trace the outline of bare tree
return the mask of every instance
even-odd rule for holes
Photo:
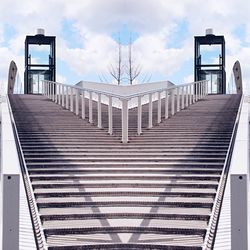
[[[118,58],[117,65],[115,66],[112,64],[110,65],[109,72],[112,77],[117,81],[118,85],[120,85],[121,81],[122,73],[123,75],[122,68],[122,54],[121,47],[120,36],[119,34],[118,41]]]
[[[132,85],[134,80],[140,75],[141,71],[141,66],[139,64],[135,65],[135,64],[132,57],[132,37],[130,33],[130,39],[128,49],[128,77],[130,85]]]

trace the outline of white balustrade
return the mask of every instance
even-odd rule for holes
[[[149,116],[148,128],[152,128],[153,126],[153,118],[152,120],[153,114],[152,115],[153,110],[152,95],[152,93],[150,93],[149,96],[149,113],[148,118]]]
[[[92,123],[93,123],[93,104],[92,97],[92,93],[90,90],[89,95],[89,122]]]
[[[85,119],[85,93],[83,90],[81,96],[82,111],[82,119]]]
[[[139,136],[142,132],[142,107],[141,100],[141,96],[138,96],[138,113],[137,128],[137,132]]]
[[[158,92],[158,107],[157,122],[158,124],[161,123],[161,92]]]
[[[102,105],[106,99],[108,107],[108,132],[111,136],[113,133],[113,107],[118,103],[113,101],[113,98],[120,100],[121,106],[120,105],[122,123],[121,127],[122,131],[122,142],[127,143],[129,139],[128,135],[129,113],[129,106],[137,107],[137,134],[142,135],[142,118],[144,114],[142,111],[142,104],[148,103],[148,128],[153,128],[153,105],[156,100],[157,102],[157,118],[156,122],[157,124],[161,123],[162,119],[161,115],[162,111],[161,105],[163,100],[165,101],[165,119],[169,119],[169,105],[171,105],[171,116],[199,100],[203,97],[208,94],[207,81],[203,81],[169,87],[170,88],[157,89],[150,91],[141,92],[137,94],[129,95],[120,95],[95,89],[89,89],[48,81],[44,81],[43,87],[44,95],[77,115],[79,115],[79,105],[81,102],[81,118],[86,120],[86,111],[85,98],[88,99],[88,116],[89,123],[93,124],[93,101],[97,102],[97,127],[102,129]]]
[[[165,92],[165,119],[168,119],[169,115],[168,114],[169,110],[168,112],[169,106],[169,92],[167,89]]]
[[[101,102],[101,95],[102,94],[98,93],[98,108],[97,106],[98,114],[98,126],[97,124],[98,128],[102,128],[102,117]]]

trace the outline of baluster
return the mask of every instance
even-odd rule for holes
[[[78,89],[75,89],[75,108],[76,106],[75,114],[78,115],[79,115],[79,93]]]
[[[141,96],[138,96],[138,117],[137,126],[138,124],[137,128],[137,132],[139,136],[142,132],[142,107],[141,100]]]
[[[174,93],[175,89],[172,89],[171,92],[171,115],[173,116],[175,113],[175,104],[174,106],[175,98]]]
[[[149,114],[148,118],[149,117],[148,127],[151,128],[153,127],[152,116],[153,105],[152,104],[152,93],[150,93],[149,96],[149,112],[148,110]]]
[[[102,128],[102,118],[101,103],[101,95],[102,94],[98,93],[98,126],[97,124],[98,128]]]
[[[123,143],[127,143],[128,141],[128,100],[124,99],[122,101],[122,141]]]
[[[89,123],[93,123],[93,106],[92,97],[92,93],[93,92],[89,91]]]
[[[85,119],[85,94],[83,90],[82,93],[81,97],[82,105],[82,119]]]
[[[111,136],[113,133],[113,119],[112,104],[112,96],[109,96],[109,104],[108,109],[109,125],[109,130],[108,132]]]
[[[159,124],[161,121],[161,92],[158,92],[158,108],[157,123]]]
[[[167,89],[165,92],[165,119],[168,119],[169,115],[168,113],[170,112],[168,112],[169,106],[169,93]]]

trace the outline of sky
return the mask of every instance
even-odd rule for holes
[[[141,72],[137,82],[169,80],[177,84],[193,81],[194,36],[205,35],[206,28],[212,28],[215,35],[224,35],[226,42],[226,64],[227,80],[229,81],[234,61],[239,60],[241,64],[245,88],[249,90],[250,80],[250,5],[248,0],[212,0],[206,1],[194,0],[65,0],[1,0],[0,9],[0,77],[1,88],[6,84],[9,64],[11,60],[15,61],[19,70],[20,78],[23,79],[24,63],[24,43],[26,35],[35,35],[37,28],[45,28],[45,35],[56,36],[57,81],[69,84],[74,84],[82,80],[89,81],[96,81],[115,82],[109,72],[111,65],[117,66],[118,48],[117,42],[119,38],[122,46],[122,58],[125,62],[128,55],[128,46],[131,36],[132,44],[132,52],[134,67],[138,66]]]

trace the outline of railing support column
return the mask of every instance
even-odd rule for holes
[[[182,94],[181,108],[182,109],[186,108],[185,107],[184,98],[184,86],[182,86],[182,92],[181,96]]]
[[[75,103],[76,101],[75,108],[75,114],[78,115],[79,115],[79,93],[78,89],[75,89]]]
[[[68,97],[69,99],[68,90],[68,86],[66,86],[66,109],[69,109],[69,102]]]
[[[61,88],[62,86],[62,107],[66,106],[65,105],[65,96],[64,91],[64,87],[62,84]]]
[[[111,135],[113,134],[113,120],[112,105],[112,96],[109,96],[109,102],[108,111],[109,127],[108,133]]]
[[[98,126],[97,124],[98,128],[102,128],[102,118],[101,103],[101,95],[102,94],[98,93]]]
[[[177,89],[177,112],[181,111],[180,110],[180,100],[179,87]]]
[[[58,98],[58,104],[61,105],[61,84],[59,84],[58,86],[59,90],[58,88],[58,92],[59,98],[58,96],[59,100]]]
[[[73,108],[73,89],[74,88],[70,87],[70,110],[72,113],[74,109]]]
[[[161,92],[158,92],[158,108],[157,123],[159,124],[161,121]]]
[[[92,125],[93,121],[93,107],[92,96],[92,92],[89,92],[89,123],[91,123]]]
[[[188,86],[186,86],[186,107],[188,107]]]
[[[175,108],[174,105],[175,107],[174,102],[175,101],[174,98],[175,100],[174,93],[175,89],[172,89],[171,92],[171,115],[173,116],[175,113]]]
[[[149,96],[149,112],[148,110],[149,113],[148,118],[149,116],[148,127],[148,128],[152,128],[153,127],[152,116],[153,107],[152,100],[152,93],[150,93]]]
[[[84,91],[82,91],[81,100],[82,107],[81,105],[82,113],[82,119],[85,119],[85,95]]]
[[[165,95],[165,119],[168,119],[169,115],[168,116],[169,102],[169,94],[168,90],[166,90]]]
[[[142,107],[141,100],[141,96],[138,96],[138,117],[137,126],[138,124],[137,128],[137,132],[139,136],[142,132]]]
[[[127,143],[128,141],[128,100],[124,99],[122,101],[122,141],[123,143]]]
[[[189,105],[193,104],[192,103],[192,87],[190,83],[189,88]]]

